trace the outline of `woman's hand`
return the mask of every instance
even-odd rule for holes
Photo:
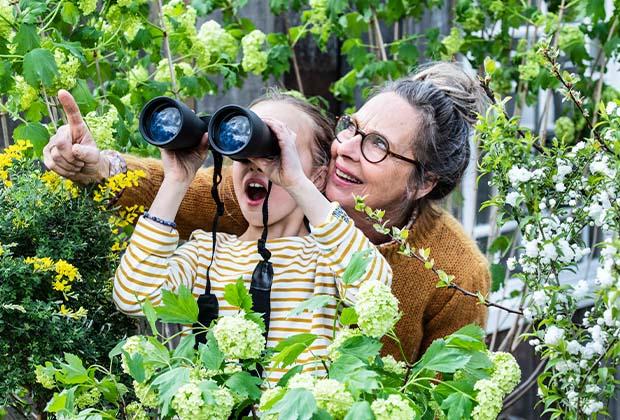
[[[308,179],[304,172],[296,146],[296,134],[290,128],[280,121],[273,119],[267,118],[263,119],[277,139],[281,152],[279,157],[275,159],[257,158],[248,159],[258,167],[269,177],[271,181],[289,191],[298,187]]]
[[[188,185],[192,182],[198,169],[203,165],[208,153],[208,135],[206,132],[203,136],[199,145],[191,149],[185,150],[172,150],[160,149],[164,170],[164,175],[166,179],[170,181]]]

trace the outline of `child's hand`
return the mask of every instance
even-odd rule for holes
[[[160,149],[164,170],[165,179],[172,181],[188,185],[192,182],[198,169],[203,165],[208,153],[208,134],[204,133],[200,144],[194,148],[183,150],[172,150]]]
[[[280,121],[269,118],[264,118],[264,122],[268,125],[272,132],[276,136],[281,151],[280,155],[277,159],[255,158],[248,159],[263,171],[270,179],[270,180],[288,190],[293,189],[297,187],[307,180],[306,176],[303,169],[296,146],[296,134],[290,128]]]

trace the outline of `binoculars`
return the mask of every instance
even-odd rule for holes
[[[146,141],[158,147],[173,150],[192,148],[199,144],[204,133],[208,131],[210,148],[214,151],[236,160],[258,157],[271,157],[280,155],[280,149],[277,140],[268,127],[255,113],[248,109],[235,105],[227,105],[220,108],[213,114],[199,117],[185,104],[170,97],[160,96],[149,101],[142,109],[139,119],[139,130]]]

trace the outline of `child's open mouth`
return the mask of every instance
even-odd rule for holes
[[[249,205],[257,205],[262,203],[267,194],[267,187],[265,183],[261,180],[251,179],[246,182],[245,189],[245,194],[248,199]]]

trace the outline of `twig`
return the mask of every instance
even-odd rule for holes
[[[2,130],[2,147],[5,148],[9,146],[8,122],[7,119],[6,115],[7,115],[5,111],[1,111],[0,114],[0,122]]]
[[[591,121],[588,118],[587,112],[583,109],[582,101],[578,100],[575,96],[572,83],[568,83],[563,77],[558,70],[559,66],[556,61],[554,57],[552,57],[548,48],[543,50],[546,59],[550,62],[552,71],[555,76],[562,84],[566,88],[571,99],[580,112],[584,118],[588,127],[593,134],[596,139],[601,145],[608,153],[613,153],[612,151],[594,128]]]
[[[380,26],[376,13],[373,9],[373,14],[372,16],[374,29],[376,33],[376,43],[379,48],[380,53],[380,57],[382,61],[387,61],[387,56],[385,46],[384,44]]]
[[[177,89],[176,78],[170,47],[169,43],[169,39],[168,32],[166,29],[164,18],[162,0],[157,0],[158,4],[159,11],[158,11],[160,19],[161,26],[163,30],[163,34],[164,52],[167,60],[170,73],[171,79],[172,90],[176,98],[179,99],[179,93]]]
[[[106,93],[100,68],[99,59],[99,54],[97,49],[93,50],[93,55],[95,63],[98,80],[103,96],[106,96]],[[103,101],[99,101],[100,107],[100,112],[103,112]]]
[[[304,90],[297,59],[296,55],[295,46],[297,41],[294,42],[292,42],[290,47],[291,49],[292,60],[294,72],[296,79],[298,90],[303,96]],[[290,26],[289,21],[287,16],[285,16],[285,27],[287,34]]]
[[[50,106],[49,99],[46,92],[45,87],[42,87],[42,91],[44,96],[44,100],[47,108],[50,119],[53,125],[55,130],[59,129],[58,128],[57,125],[56,120]]]
[[[584,375],[583,375],[578,387],[578,394],[582,396],[583,390],[590,375],[594,369],[601,362],[603,358],[615,344],[619,337],[614,337],[608,344],[605,350],[595,361],[588,369]],[[578,398],[577,409],[577,413],[581,413],[581,398]]]

